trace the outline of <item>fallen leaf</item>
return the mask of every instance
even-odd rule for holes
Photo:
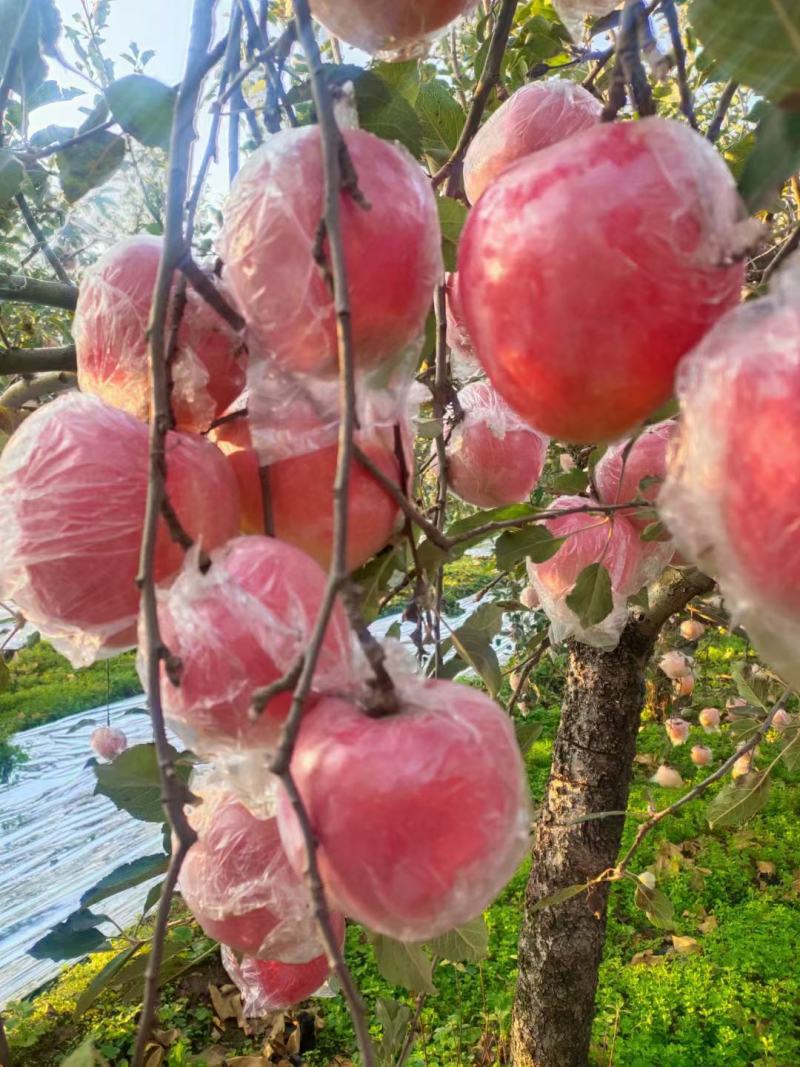
[[[698,930],[704,934],[709,934],[718,928],[718,921],[714,915],[707,915],[698,925]]]
[[[665,955],[654,952],[652,949],[648,949],[634,955],[630,960],[631,965],[651,965],[663,962]]]
[[[672,934],[672,943],[675,951],[681,954],[702,954],[702,947],[696,939],[688,936],[683,936]]]
[[[226,1060],[226,1050],[223,1046],[217,1045],[213,1045],[201,1052],[199,1056],[199,1061],[206,1067],[224,1067]]]
[[[775,875],[777,869],[775,864],[770,861],[757,861],[756,866],[759,873],[769,876]]]

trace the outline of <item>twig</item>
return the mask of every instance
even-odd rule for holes
[[[291,758],[326,631],[339,591],[347,580],[348,493],[356,415],[353,343],[347,272],[341,223],[340,203],[343,189],[342,140],[334,115],[333,106],[312,24],[308,0],[293,0],[297,36],[305,54],[311,78],[312,93],[319,125],[324,177],[324,224],[330,251],[330,267],[337,326],[341,419],[339,431],[337,466],[333,492],[334,508],[334,529],[331,567],[323,603],[310,638],[286,723],[270,770],[281,779],[299,824],[304,839],[308,883],[315,915],[328,959],[338,979],[346,1000],[365,1067],[375,1067],[375,1057],[362,1001],[348,969],[334,930],[319,873],[314,832],[290,769]]]
[[[654,814],[644,823],[639,828],[632,844],[613,870],[614,881],[622,876],[645,837],[664,819],[673,814],[688,803],[701,795],[715,782],[724,777],[740,758],[753,750],[770,729],[775,714],[783,707],[791,693],[791,689],[786,689],[765,720],[748,741],[734,752],[719,768],[671,805]]]
[[[433,187],[437,188],[447,180],[445,191],[448,196],[456,196],[463,186],[463,161],[470,143],[478,131],[490,95],[499,80],[503,60],[519,0],[502,0],[482,72],[474,93],[469,112],[456,146],[450,158],[432,178]]]
[[[636,502],[629,502],[624,504],[606,505],[595,503],[568,508],[547,510],[534,514],[513,519],[492,521],[463,533],[447,539],[449,549],[473,540],[482,538],[492,533],[524,526],[563,516],[578,514],[599,514],[612,515],[616,513],[640,509],[641,504]]]
[[[19,409],[30,401],[41,397],[58,393],[75,388],[77,384],[76,376],[72,373],[61,371],[39,375],[29,380],[25,379],[15,382],[0,395],[0,407]],[[0,374],[3,368],[2,360],[0,360]]]
[[[177,266],[200,296],[231,326],[234,331],[241,332],[245,325],[245,320],[228,302],[220,291],[198,264],[192,258],[188,251],[180,260]]]
[[[161,899],[145,980],[143,1003],[133,1061],[135,1067],[142,1066],[155,1015],[159,973],[172,895],[183,859],[196,838],[183,809],[186,793],[173,765],[166,733],[160,689],[160,663],[164,659],[170,667],[169,654],[162,641],[159,627],[154,571],[156,538],[166,496],[166,437],[171,423],[167,370],[167,322],[174,273],[186,252],[182,213],[188,189],[191,148],[195,137],[194,120],[198,105],[201,85],[210,60],[208,50],[212,33],[214,0],[194,0],[190,39],[184,79],[178,89],[170,145],[164,241],[153,298],[149,331],[151,384],[153,403],[150,430],[150,459],[147,500],[138,582],[141,587],[146,646],[147,690],[157,752],[165,813],[177,839]]]
[[[413,1048],[425,1003],[427,999],[427,994],[423,992],[417,995],[414,1014],[408,1025],[405,1037],[394,1067],[404,1067]],[[434,957],[431,964],[431,975],[439,964],[439,957]]]
[[[443,530],[446,516],[448,479],[446,445],[444,427],[444,417],[447,405],[446,399],[449,385],[446,304],[446,285],[442,283],[437,286],[434,297],[434,307],[436,326],[435,373],[433,395],[433,417],[439,421],[440,429],[436,437],[435,444],[438,466],[436,520],[437,530]],[[443,566],[441,562],[436,569],[434,615],[434,675],[439,678],[443,666],[441,646],[441,630],[443,591]]]
[[[305,654],[300,654],[294,663],[281,678],[255,691],[251,701],[250,717],[251,721],[256,721],[270,702],[276,696],[294,689],[300,678],[304,662]]]
[[[411,502],[409,498],[393,480],[381,470],[358,445],[354,443],[353,454],[355,459],[386,491],[398,505],[406,517],[415,523],[422,530],[435,545],[446,552],[451,544],[438,527],[429,521]]]
[[[693,129],[698,130],[698,125],[692,95],[687,82],[686,54],[674,0],[662,0],[662,11],[667,22],[670,34],[676,64],[682,111]]]
[[[38,304],[70,310],[74,310],[77,304],[78,288],[71,284],[47,281],[18,274],[0,274],[0,302],[5,301]]]
[[[27,227],[37,244],[38,250],[42,252],[59,280],[66,285],[72,285],[71,280],[58,257],[50,246],[43,232],[36,221],[23,194],[17,193],[15,199]]]
[[[621,19],[616,49],[616,63],[608,103],[603,112],[602,117],[603,122],[613,122],[626,102],[626,85],[630,87],[636,108],[640,116],[653,116],[656,112],[652,92],[640,54],[640,25],[643,19],[646,23],[648,15],[642,0],[626,0]]]
[[[399,704],[393,681],[385,666],[386,657],[383,647],[370,631],[361,614],[361,595],[353,582],[348,582],[341,592],[341,598],[347,612],[351,628],[355,633],[372,672],[373,677],[367,682],[372,694],[365,706],[367,714],[375,718],[388,716],[398,713]]]
[[[765,284],[780,267],[794,252],[800,245],[800,223],[793,230],[774,257],[765,269],[761,277],[761,283]]]
[[[33,374],[54,371],[75,371],[77,367],[75,345],[35,349],[12,348],[0,350],[0,375],[21,374]]]
[[[240,113],[245,104],[241,84],[237,83],[233,90],[231,102],[231,113],[228,120],[228,176],[229,184],[233,182],[239,170],[240,160]],[[230,75],[234,76],[234,71],[238,71],[241,60],[241,44],[242,12],[241,7],[237,7],[232,11],[229,32],[229,43],[226,55],[226,62],[230,63]]]
[[[545,652],[550,646],[550,641],[548,637],[544,637],[541,643],[535,652],[521,665],[519,681],[511,697],[507,706],[507,711],[510,716],[514,710],[531,672],[537,666]]]
[[[720,97],[715,114],[710,124],[706,134],[707,139],[713,144],[719,137],[728,111],[739,87],[739,82],[732,80],[727,84]]]
[[[111,118],[101,124],[79,133],[68,139],[55,143],[29,154],[33,160],[40,160],[59,153],[65,150],[79,145],[90,139],[98,133],[106,131],[116,123],[115,118]]]

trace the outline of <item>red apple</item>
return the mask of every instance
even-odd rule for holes
[[[745,626],[759,651],[790,685],[800,684],[797,649],[800,626],[800,472],[796,460],[800,444],[800,324],[797,264],[792,262],[776,280],[768,297],[745,305],[728,314],[682,366],[678,384],[682,427],[658,505],[683,554],[716,577],[732,616]]]
[[[464,159],[464,184],[468,200],[474,204],[489,185],[512,164],[524,157],[562,141],[598,123],[602,112],[602,105],[598,99],[579,85],[569,80],[554,78],[530,83],[517,90],[490,116],[471,143]]]
[[[667,420],[648,427],[632,443],[628,440],[621,441],[609,447],[596,465],[594,472],[594,481],[600,501],[605,504],[615,504],[638,500],[656,503],[667,469],[668,450],[678,428],[676,421]],[[655,519],[637,516],[635,508],[625,512],[625,516],[638,530],[643,530]],[[659,480],[642,488],[642,483],[646,478]]]
[[[314,258],[314,246],[323,208],[323,170],[318,126],[307,126],[278,132],[241,169],[228,199],[218,248],[226,266],[224,276],[247,320],[251,348],[286,371],[334,375],[337,370],[336,325],[332,293]],[[342,225],[352,317],[353,347],[358,367],[367,368],[398,359],[422,334],[434,288],[442,274],[439,221],[434,197],[421,167],[401,148],[361,130],[348,130],[343,133],[368,210],[344,191],[341,197]]]
[[[0,550],[0,588],[3,596],[13,600],[29,621],[78,667],[135,645],[140,594],[136,584],[148,479],[148,427],[137,419],[90,396],[72,392],[44,405],[21,425],[0,456],[0,512],[3,534]],[[167,439],[167,492],[185,531],[209,551],[237,534],[239,501],[234,477],[219,450],[201,437],[172,432]],[[181,566],[185,551],[173,541],[163,519],[158,531],[155,574],[158,582],[171,577]]]
[[[179,687],[163,676],[162,695],[166,717],[172,729],[197,753],[209,756],[258,747],[274,747],[292,699],[290,691],[274,698],[254,724],[248,715],[255,689],[279,680],[307,646],[324,597],[327,577],[315,562],[294,546],[261,535],[236,538],[212,554],[210,570],[202,574],[191,556],[171,586],[159,592],[159,619],[165,644],[183,663]],[[346,690],[351,680],[350,635],[344,610],[337,604],[326,634],[315,676],[315,690]]]
[[[539,596],[542,609],[551,621],[551,636],[557,643],[573,636],[588,644],[603,648],[615,648],[627,618],[627,597],[637,592],[652,574],[637,532],[623,516],[610,517],[598,512],[577,511],[573,513],[545,520],[544,524],[553,536],[566,539],[554,555],[543,563],[527,562],[529,580]],[[583,571],[593,563],[601,563],[608,571],[612,588],[613,610],[603,621],[585,630],[566,601]],[[594,502],[590,499],[577,496],[564,496],[556,499],[550,510],[569,510],[590,507]]]
[[[276,817],[258,818],[234,796],[218,785],[200,791],[203,802],[188,814],[199,838],[188,852],[180,873],[180,891],[190,911],[208,936],[244,954],[266,960],[280,960],[285,963],[306,964],[322,951],[307,886],[289,863],[281,843]]]
[[[102,726],[95,729],[90,736],[90,746],[97,756],[111,762],[128,747],[128,741],[124,731],[108,726]]]
[[[147,331],[153,294],[163,243],[160,238],[142,235],[122,239],[85,272],[81,285],[72,331],[76,342],[79,388],[145,421],[150,415],[150,377]],[[187,301],[179,333],[177,354],[171,368],[173,409],[177,428],[202,432],[241,392],[245,384],[246,354],[239,338],[226,322],[188,285]]]
[[[453,428],[447,446],[447,463],[448,483],[451,490],[463,500],[480,508],[490,508],[526,501],[541,477],[549,443],[547,439],[522,421],[508,406],[487,381],[470,383],[458,393],[458,400],[465,417]]]
[[[333,35],[366,52],[408,55],[416,55],[423,51],[429,39],[448,24],[471,10],[477,0],[368,0],[311,0],[311,10],[319,22]]]
[[[541,431],[565,442],[605,441],[622,436],[669,398],[677,363],[738,298],[745,273],[743,263],[734,261],[749,223],[738,226],[743,210],[731,172],[707,141],[683,124],[656,117],[640,121],[599,125],[516,163],[488,188],[468,217],[459,252],[460,296],[470,337],[495,387],[524,418]]]
[[[529,812],[527,779],[510,720],[485,693],[450,682],[410,678],[401,690],[405,708],[393,717],[371,718],[354,705],[335,698],[322,699],[304,717],[291,767],[319,843],[318,859],[325,888],[336,907],[374,930],[401,940],[422,941],[439,935],[475,917],[494,900],[523,858],[528,840]],[[290,860],[298,869],[303,862],[303,844],[294,814],[282,789],[278,805],[279,826]]]
[[[333,536],[333,490],[338,452],[337,443],[314,448],[313,440],[320,434],[320,440],[335,439],[335,427],[331,434],[320,433],[319,424],[299,423],[290,412],[286,415],[287,437],[276,423],[269,427],[302,449],[312,449],[274,461],[268,468],[270,501],[275,537],[301,549],[326,570],[330,567]],[[350,476],[347,562],[351,570],[357,569],[384,547],[397,528],[400,512],[391,497],[375,478],[354,460]],[[253,447],[253,423],[248,416],[225,425],[215,432],[217,441],[226,452],[239,481],[242,503],[242,529],[247,532],[264,531],[264,509],[258,457]],[[383,426],[356,432],[355,440],[371,460],[400,487],[401,481],[400,467],[395,452],[393,426]],[[414,457],[407,447],[407,459],[410,466]],[[404,428],[403,437],[408,442],[408,431]]]
[[[312,996],[318,991],[330,974],[330,966],[324,953],[306,963],[296,964],[250,958],[246,956],[239,958],[223,944],[221,955],[222,962],[229,977],[241,993],[244,1012],[247,1017],[256,1018],[289,1008]],[[345,924],[341,916],[334,916],[334,926],[344,943]]]

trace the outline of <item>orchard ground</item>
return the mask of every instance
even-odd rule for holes
[[[656,930],[634,904],[631,884],[614,888],[599,994],[591,1063],[632,1067],[714,1067],[750,1064],[789,1067],[800,1062],[800,981],[796,966],[796,946],[800,937],[800,782],[780,763],[768,806],[739,831],[708,831],[702,800],[693,802],[646,839],[634,869],[655,868],[660,887],[675,907],[675,930]],[[433,974],[437,993],[427,998],[422,1013],[422,1036],[408,1062],[411,1067],[493,1066],[502,1063],[514,990],[517,938],[527,871],[524,866],[487,914],[490,942],[488,959],[479,964],[440,965]],[[99,1051],[113,1065],[128,1063],[139,1005],[113,992],[104,994],[86,1014],[74,1019],[75,1001],[111,956],[98,954],[69,969],[39,995],[9,1008],[6,1023],[17,1067],[51,1067],[91,1034]],[[183,973],[165,988],[159,1020],[166,1044],[163,1065],[222,1064],[226,1058],[259,1054],[268,1035],[247,1035],[239,1028],[215,947],[197,931],[174,961]],[[691,765],[690,743],[707,743],[718,757],[728,756],[732,747],[729,728],[708,736],[694,725],[689,744],[672,749],[659,722],[664,680],[652,674],[629,812],[642,814],[653,797],[660,807],[680,796],[680,790],[658,790],[646,781],[664,757],[683,774],[687,790],[703,771]],[[520,719],[543,727],[526,758],[535,800],[543,796],[558,715],[564,656],[554,661],[546,657],[536,671]],[[721,705],[735,692],[730,666],[751,656],[743,640],[710,627],[697,646],[698,680],[692,706]],[[346,1067],[355,1047],[344,1003],[338,998],[311,1000],[304,1008],[307,1026],[317,1025],[316,1048],[305,1055],[309,1067]],[[348,930],[347,957],[374,1017],[377,998],[414,1006],[415,996],[387,984],[376,969],[373,952],[358,928]],[[779,752],[772,740],[761,749],[765,762]],[[631,817],[625,835],[629,842],[638,821]],[[211,1025],[229,1010],[232,1018]]]

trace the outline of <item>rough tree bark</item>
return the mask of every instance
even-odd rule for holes
[[[633,614],[615,651],[605,652],[575,643],[571,645],[568,677],[547,789],[532,851],[532,870],[527,888],[519,948],[519,977],[512,1025],[512,1060],[515,1067],[583,1067],[587,1063],[598,974],[605,936],[608,883],[552,907],[534,910],[537,902],[568,886],[585,883],[616,862],[624,823],[622,815],[576,823],[586,815],[626,809],[644,694],[645,670],[660,630],[671,614],[684,608],[693,597],[714,588],[711,580],[697,572],[685,574],[670,570],[652,592],[649,612]]]

